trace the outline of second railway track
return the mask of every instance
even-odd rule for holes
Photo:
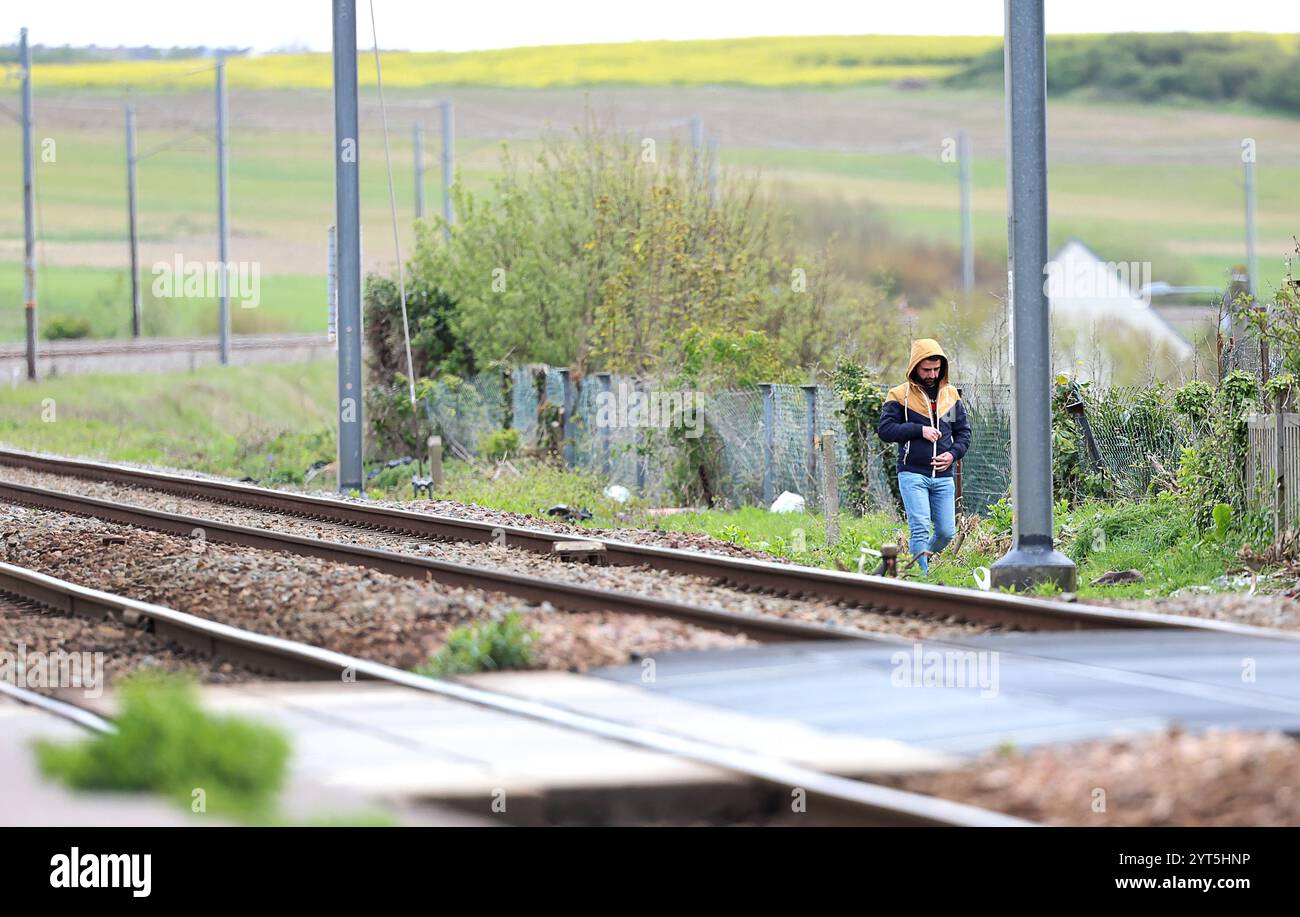
[[[831,774],[780,758],[661,729],[655,729],[453,681],[433,679],[353,656],[249,631],[172,609],[85,587],[6,563],[0,563],[0,600],[15,601],[147,633],[206,655],[232,659],[247,667],[297,678],[337,680],[373,680],[437,695],[452,700],[729,771],[786,793],[796,786],[838,822],[852,824],[922,826],[1028,826],[1032,823],[1003,814]],[[34,704],[99,731],[111,729],[111,723],[66,702],[22,689],[1,692],[20,702]]]

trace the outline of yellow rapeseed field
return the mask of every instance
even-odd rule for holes
[[[904,78],[935,78],[947,75],[975,56],[1000,46],[999,37],[870,36],[776,37],[700,41],[666,41],[533,47],[458,53],[386,52],[381,55],[385,85],[408,88],[443,85],[482,85],[529,88],[595,85],[669,85],[848,86],[888,82]],[[201,59],[36,65],[35,82],[41,88],[85,88],[155,90],[196,88],[210,83],[212,61]],[[274,54],[229,60],[227,74],[229,86],[236,88],[331,88],[331,56],[316,54]],[[371,55],[363,54],[359,66],[362,85],[373,85],[375,77]]]

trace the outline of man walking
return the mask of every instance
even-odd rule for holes
[[[878,424],[878,434],[884,441],[898,443],[897,476],[910,530],[910,550],[923,574],[928,574],[928,556],[923,552],[938,553],[955,535],[955,485],[952,465],[968,451],[972,433],[956,388],[949,383],[949,364],[937,340],[923,339],[912,342],[905,383],[890,389]]]

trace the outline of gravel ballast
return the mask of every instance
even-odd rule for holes
[[[902,788],[998,811],[1055,826],[1300,826],[1300,742],[1281,734],[1218,730],[1195,734],[1173,729],[1155,734],[1036,749],[1022,754],[992,752],[965,769],[892,781]]]
[[[501,545],[470,542],[435,542],[195,499],[179,497],[139,488],[0,466],[0,480],[230,523],[474,566],[504,570],[552,581],[565,581],[607,590],[673,600],[746,614],[766,614],[812,623],[830,623],[876,633],[889,633],[917,640],[990,632],[987,625],[924,617],[880,613],[819,598],[788,598],[720,585],[708,579],[637,567],[606,566],[566,563],[547,555]]]
[[[355,566],[254,549],[191,541],[185,538],[36,509],[8,506],[0,510],[6,561],[70,581],[266,634],[296,640],[404,668],[422,663],[443,644],[453,628],[518,611],[539,636],[533,650],[535,667],[580,671],[673,650],[726,648],[748,644],[748,639],[682,622],[636,614],[563,612],[547,605],[533,606],[502,595],[391,576]]]

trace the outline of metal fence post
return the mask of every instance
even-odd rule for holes
[[[811,490],[815,490],[818,484],[817,427],[817,412],[819,396],[819,387],[815,384],[806,384],[801,386],[804,392],[805,400],[805,428],[807,463],[807,478]]]
[[[646,483],[646,456],[644,452],[644,436],[639,430],[636,436],[637,443],[636,456],[636,483],[638,496],[644,496]],[[638,415],[643,416],[647,408],[645,401],[645,394],[642,381],[638,378],[635,383],[635,390]]]
[[[770,506],[775,498],[774,439],[775,403],[774,388],[773,384],[759,384],[763,399],[762,408],[762,438],[763,460],[762,495],[764,504]]]
[[[597,423],[600,430],[602,475],[608,479],[612,472],[611,459],[611,440],[610,423]],[[599,382],[601,399],[605,404],[607,414],[611,395],[611,374],[607,372],[596,373]],[[598,418],[602,415],[599,409],[596,414]]]
[[[570,369],[556,369],[562,385],[562,434],[564,439],[563,450],[563,457],[566,468],[574,468],[574,436],[573,413],[575,401]]]

